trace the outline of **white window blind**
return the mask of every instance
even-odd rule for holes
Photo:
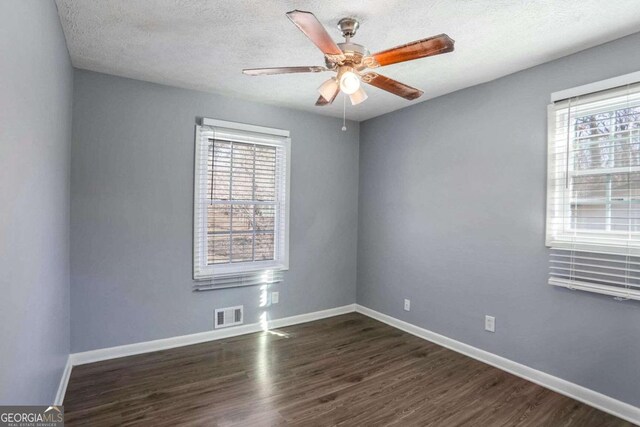
[[[559,101],[549,106],[548,174],[546,244],[551,247],[549,284],[610,295],[622,299],[640,299],[640,84],[635,84]]]
[[[281,276],[279,272],[288,268],[288,216],[289,162],[290,140],[288,131],[209,119],[203,119],[203,126],[196,126],[196,148],[194,190],[194,280],[210,282],[197,284],[196,289],[200,290],[243,285],[279,282]]]

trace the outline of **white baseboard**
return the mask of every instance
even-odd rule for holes
[[[260,323],[253,323],[239,326],[174,337],[107,348],[93,350],[71,354],[70,359],[73,366],[156,351],[222,339],[262,331],[265,326]],[[345,306],[272,320],[267,321],[267,329],[279,328],[335,316],[355,311],[355,303]]]
[[[589,389],[516,362],[447,337],[360,305],[356,303],[356,311],[401,330],[475,359],[569,397],[640,426],[640,408],[631,405]]]
[[[69,356],[62,374],[58,389],[55,398],[54,405],[59,406],[63,404],[65,394],[72,370],[71,357]]]
[[[351,304],[340,307],[268,321],[268,329],[280,328],[335,316],[355,311],[399,329],[510,373],[633,423],[640,425],[640,408],[631,405],[584,387],[491,353],[384,314],[358,304]],[[56,404],[61,406],[73,366],[144,353],[206,342],[258,332],[264,329],[264,325],[257,323],[169,338],[131,344],[70,354],[56,397]]]

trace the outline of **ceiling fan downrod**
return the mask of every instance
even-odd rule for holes
[[[341,32],[343,37],[346,39],[346,43],[349,43],[350,39],[354,37],[359,27],[359,22],[356,18],[348,17],[340,20],[337,25]]]

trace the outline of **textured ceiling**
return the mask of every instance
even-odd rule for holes
[[[615,39],[640,30],[640,0],[378,0],[374,1],[354,0],[293,1],[273,0],[56,0],[74,67],[175,86],[207,91],[340,117],[342,113],[342,103],[339,97],[331,107],[314,107],[318,87],[331,74],[327,73],[251,77],[241,74],[241,68],[298,65],[323,65],[322,53],[285,17],[285,12],[296,9],[312,11],[325,26],[336,41],[343,41],[335,25],[340,18],[353,15],[361,21],[361,27],[353,41],[366,46],[372,52],[440,33],[448,33],[457,43],[453,53],[385,67],[377,71],[425,91],[418,101],[407,101],[367,85],[368,100],[354,108],[347,102],[347,117],[354,120],[363,120],[466,87],[483,82]]]

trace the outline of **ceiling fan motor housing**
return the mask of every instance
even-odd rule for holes
[[[337,43],[338,47],[343,51],[345,58],[341,63],[342,64],[351,66],[357,70],[360,71],[366,68],[363,64],[362,59],[369,56],[369,52],[364,46],[354,43],[346,42],[344,43]],[[330,58],[325,58],[327,67],[331,69],[336,69],[336,64],[328,59]]]

